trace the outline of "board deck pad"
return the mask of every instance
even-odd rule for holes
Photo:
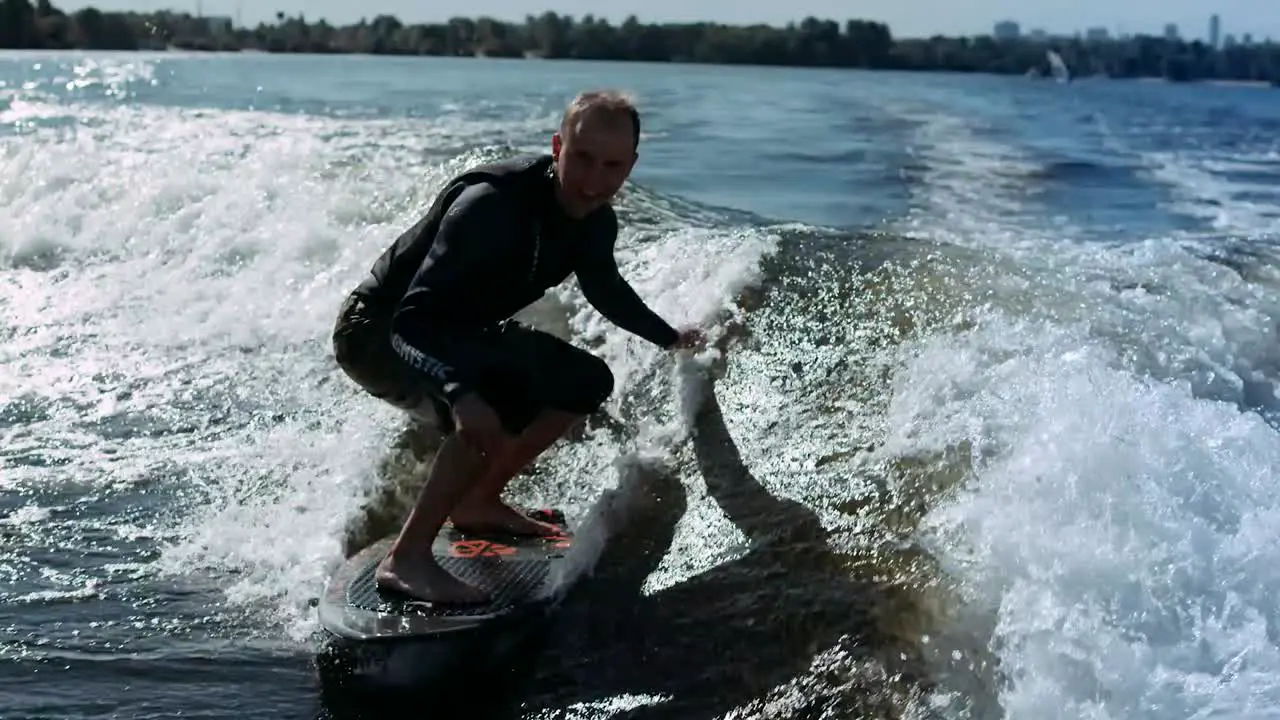
[[[573,537],[567,526],[563,512],[553,509],[525,510],[529,517],[561,527],[561,534],[540,537],[520,537],[502,534],[466,533],[446,523],[433,544],[433,553],[444,568],[459,578],[480,587],[493,597],[489,603],[460,605],[427,603],[377,589],[374,575],[381,553],[357,572],[347,587],[346,602],[350,606],[374,613],[409,617],[464,618],[500,615],[528,603],[543,586],[551,570],[553,561],[563,557],[571,546]]]

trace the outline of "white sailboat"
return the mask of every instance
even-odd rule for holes
[[[1052,49],[1047,49],[1046,54],[1054,79],[1061,83],[1065,83],[1070,82],[1071,78],[1070,72],[1066,64],[1058,53]]]

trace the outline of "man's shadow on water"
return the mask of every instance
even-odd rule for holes
[[[667,553],[687,502],[680,479],[663,474],[650,479],[649,490],[657,501],[632,512],[598,561],[594,576],[582,582],[566,601],[523,695],[522,715],[539,718],[714,718],[739,707],[767,703],[772,691],[785,693],[772,701],[786,703],[786,710],[777,715],[792,718],[817,717],[838,709],[852,716],[894,717],[900,713],[904,695],[922,692],[916,644],[891,629],[918,611],[903,589],[862,576],[828,546],[828,534],[815,513],[801,503],[772,496],[746,467],[726,424],[710,381],[705,382],[691,437],[697,464],[711,497],[749,541],[745,555],[649,596],[641,596],[642,586]],[[844,652],[836,668],[814,668],[815,657],[836,647]],[[632,700],[630,709],[618,709],[625,696],[651,696],[648,705]],[[794,680],[791,693],[779,688]]]

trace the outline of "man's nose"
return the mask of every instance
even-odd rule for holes
[[[598,165],[593,165],[587,177],[588,185],[592,191],[598,191],[604,188],[608,181],[608,174],[602,166]]]

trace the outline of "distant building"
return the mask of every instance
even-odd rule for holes
[[[1253,41],[1251,33],[1243,33],[1241,41],[1243,45],[1248,46],[1252,45]]]
[[[1177,23],[1169,23],[1165,25],[1164,34],[1165,39],[1172,42],[1179,40],[1179,31]]]
[[[1042,29],[1032,29],[1028,36],[1032,41],[1039,42],[1046,42],[1048,39],[1048,33]]]
[[[1220,19],[1217,14],[1213,14],[1210,19],[1209,26],[1209,45],[1214,48],[1218,48],[1220,44]]]
[[[1003,21],[995,24],[993,34],[996,39],[1005,40],[1016,40],[1020,35],[1020,28],[1018,23],[1013,21]]]
[[[1232,34],[1229,33],[1224,36],[1223,41],[1223,48],[1233,48],[1236,44],[1236,37]]]
[[[1107,28],[1103,27],[1094,27],[1088,29],[1085,34],[1086,39],[1090,41],[1104,41],[1108,39],[1109,35]]]
[[[232,19],[228,17],[204,17],[203,19],[210,35],[216,35],[231,34],[233,29]]]

